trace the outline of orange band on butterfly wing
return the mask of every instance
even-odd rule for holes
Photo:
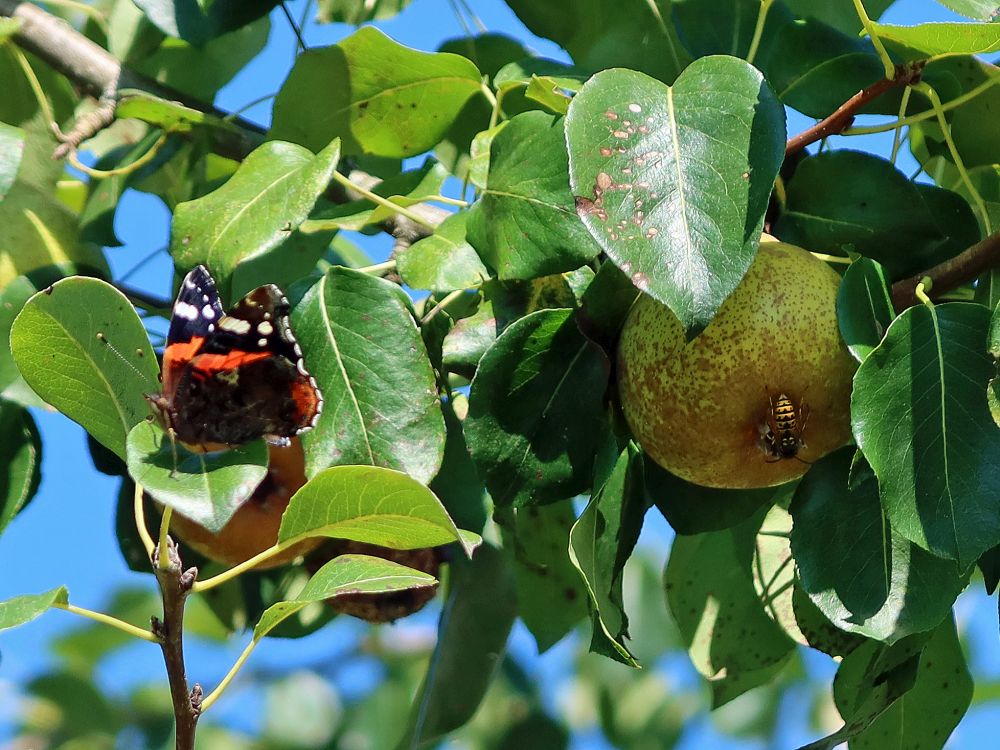
[[[269,351],[249,352],[235,350],[225,354],[202,354],[197,356],[192,363],[192,368],[205,377],[221,372],[226,372],[234,370],[256,361],[267,359],[275,355]]]
[[[178,383],[183,370],[196,356],[198,351],[204,343],[205,338],[198,336],[186,342],[172,342],[164,349],[162,368],[163,376],[162,383],[163,393],[172,395]]]

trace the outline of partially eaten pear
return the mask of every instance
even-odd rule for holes
[[[836,316],[836,300],[840,277],[832,268],[802,248],[775,241],[762,241],[753,264],[707,328],[689,342],[680,321],[665,305],[644,294],[636,301],[622,329],[617,358],[619,395],[625,416],[634,436],[648,455],[671,473],[701,486],[736,489],[775,486],[800,477],[814,461],[851,441],[850,400],[852,380],[857,364],[841,339]]]

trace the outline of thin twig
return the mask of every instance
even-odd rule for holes
[[[836,111],[810,128],[788,140],[786,147],[786,158],[811,144],[833,135],[839,134],[846,130],[853,122],[855,115],[867,104],[893,88],[909,85],[918,81],[923,69],[923,64],[918,62],[907,65],[897,66],[895,77],[880,80],[860,91],[842,104]]]
[[[167,672],[176,725],[176,750],[194,750],[196,727],[201,711],[202,689],[197,684],[189,691],[184,659],[183,636],[184,605],[197,576],[197,569],[184,570],[175,544],[168,538],[167,547],[169,565],[165,568],[153,566],[161,590],[163,605],[163,620],[153,618],[153,632],[159,637]]]
[[[917,301],[916,289],[919,284],[929,277],[932,283],[933,296],[938,297],[962,285],[970,282],[988,270],[1000,264],[1000,232],[996,232],[958,255],[916,275],[895,282],[892,286],[892,298],[895,309],[900,312],[913,304]]]
[[[154,159],[162,146],[166,143],[169,133],[163,132],[147,151],[129,164],[109,170],[103,170],[90,167],[81,163],[75,154],[75,146],[68,150],[66,154],[67,160],[77,169],[93,179],[108,179],[114,177],[125,176],[143,167]],[[65,142],[62,147],[69,146]]]
[[[150,630],[145,630],[129,623],[107,614],[86,609],[67,603],[63,604],[57,602],[52,606],[114,628],[131,636],[153,643],[160,643],[159,638]]]

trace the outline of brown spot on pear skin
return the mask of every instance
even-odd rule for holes
[[[622,331],[618,352],[619,391],[625,416],[638,442],[659,464],[690,482],[715,487],[746,488],[778,485],[802,475],[809,467],[797,461],[767,462],[759,446],[761,417],[768,409],[766,386],[808,400],[810,415],[802,437],[807,445],[799,455],[810,463],[850,441],[850,398],[852,378],[857,365],[841,340],[836,318],[836,297],[840,276],[805,250],[779,242],[763,244],[745,278],[722,306],[714,321],[697,337],[686,343],[682,324],[666,306],[644,294],[633,307]],[[630,277],[638,287],[638,273]]]

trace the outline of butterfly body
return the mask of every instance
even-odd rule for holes
[[[184,443],[202,446],[237,445],[263,437],[279,444],[315,425],[322,410],[322,394],[305,366],[304,359],[289,322],[290,305],[276,285],[262,285],[245,296],[225,314],[213,279],[203,266],[198,266],[185,277],[175,303],[163,358],[162,393],[148,396],[161,424]]]

